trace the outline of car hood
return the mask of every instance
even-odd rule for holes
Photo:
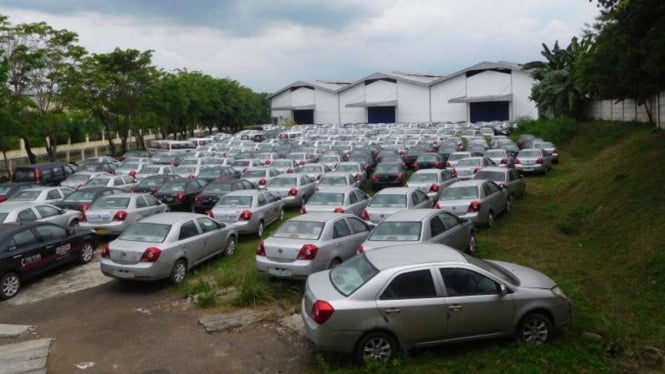
[[[550,289],[556,286],[556,283],[550,278],[544,274],[528,267],[507,262],[499,261],[489,261],[511,272],[515,277],[519,279],[520,287],[533,288]]]

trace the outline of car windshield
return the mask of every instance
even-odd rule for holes
[[[358,172],[360,171],[360,167],[357,165],[342,165],[338,166],[337,170],[341,172]]]
[[[130,197],[107,197],[98,200],[92,205],[91,209],[123,209],[129,207]]]
[[[486,261],[461,253],[466,259],[470,263],[489,272],[503,280],[513,285],[518,286],[520,282],[518,278],[513,274],[499,265],[494,263],[490,261]]]
[[[376,194],[370,204],[371,207],[396,207],[400,208],[402,207],[406,207],[406,195],[402,194],[399,195],[395,194]]]
[[[344,199],[344,193],[333,193],[319,192],[312,195],[312,196],[307,203],[309,205],[333,205],[338,206],[343,205]]]
[[[367,240],[374,241],[419,241],[421,236],[421,229],[422,225],[421,222],[381,222],[374,230]]]
[[[31,201],[35,200],[40,196],[41,192],[42,191],[21,191],[16,194],[10,198],[10,200]]]
[[[87,187],[88,186],[106,186],[109,182],[110,179],[108,178],[91,178],[85,183]]]
[[[319,185],[340,186],[345,186],[349,183],[348,182],[347,178],[342,176],[331,177],[327,176],[329,177],[324,176],[320,181]]]
[[[95,197],[96,193],[97,192],[90,192],[82,190],[79,190],[74,192],[66,197],[63,201],[66,202],[77,202],[88,203],[93,201]]]
[[[375,170],[376,173],[398,173],[402,171],[399,165],[378,165]]]
[[[352,258],[336,267],[330,272],[329,277],[332,284],[338,292],[345,296],[349,296],[377,274],[379,272],[369,261],[365,255],[352,257]]]
[[[291,178],[275,178],[270,181],[268,185],[271,186],[294,186],[298,183],[297,182],[295,177]]]
[[[90,175],[80,174],[73,174],[66,179],[67,182],[83,182],[88,180],[89,178],[90,180]]]
[[[324,224],[323,222],[316,222],[297,220],[292,220],[286,222],[275,231],[271,237],[280,238],[312,240],[318,240],[323,230]]]
[[[445,190],[442,194],[440,200],[463,200],[474,199],[478,197],[478,191],[477,187],[473,186],[465,186],[463,187],[450,187]]]
[[[481,161],[480,159],[476,159],[466,158],[468,159],[463,159],[458,162],[457,167],[474,167],[479,166],[481,165]]]
[[[306,173],[318,173],[322,172],[322,167],[318,165],[307,165],[302,168],[302,171]]]
[[[422,155],[418,157],[417,161],[437,161],[437,157],[433,155]]]
[[[19,182],[25,182],[23,181],[34,182],[35,180],[35,174],[34,169],[16,169],[14,173],[14,181]]]
[[[163,180],[162,178],[146,178],[148,179],[144,179],[140,184],[139,182],[139,187],[149,187],[158,186],[165,182]]]
[[[281,167],[291,167],[291,162],[287,160],[276,160],[272,161],[272,166],[280,168]]]
[[[186,186],[186,182],[167,182],[163,184],[164,185],[160,188],[160,192],[180,192],[184,191]]]
[[[502,172],[480,171],[475,175],[474,179],[478,179],[491,180],[497,182],[501,182],[501,183],[505,182],[505,176],[506,174]]]
[[[175,170],[174,172],[177,174],[192,174],[196,173],[196,166],[186,165],[184,166],[178,166]]]
[[[505,156],[505,151],[497,150],[493,151],[488,151],[485,153],[485,157],[494,157],[496,158]]]
[[[520,151],[518,155],[518,157],[529,158],[536,158],[540,157],[540,153],[537,151]]]
[[[252,204],[252,196],[224,196],[217,202],[216,207],[235,208],[250,208]]]
[[[122,240],[142,242],[150,242],[159,243],[163,242],[171,229],[171,225],[165,224],[145,223],[139,222],[132,225],[121,233],[117,240]]]
[[[251,161],[245,160],[237,160],[232,163],[232,166],[242,167],[246,167],[249,166],[250,162]]]
[[[413,173],[409,179],[409,183],[428,182],[437,182],[437,175],[433,173],[423,173],[419,174],[417,173]]]
[[[140,173],[143,174],[158,174],[160,170],[160,167],[156,166],[145,166],[140,169]]]
[[[232,184],[230,183],[211,183],[204,188],[204,192],[214,192],[212,193],[221,192],[228,192],[232,191]]]
[[[252,170],[248,170],[243,176],[243,177],[250,178],[256,178],[265,177],[266,175],[266,171],[262,169],[256,169]]]
[[[470,155],[465,153],[466,154],[451,154],[449,157],[449,161],[455,161],[460,160],[465,158],[470,157]]]

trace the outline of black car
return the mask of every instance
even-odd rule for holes
[[[202,168],[197,178],[207,181],[205,182],[211,182],[214,180],[221,178],[240,178],[241,174],[239,170],[234,169],[233,167],[227,166],[214,166],[210,167]]]
[[[76,172],[75,166],[69,164],[58,162],[50,163],[35,164],[26,166],[22,166],[15,168],[13,175],[13,182],[22,183],[31,183],[46,186],[57,186],[68,177]]]
[[[154,195],[158,200],[168,205],[171,210],[184,211],[191,211],[195,197],[202,192],[207,182],[196,178],[187,178],[187,179],[167,181],[161,187]]]
[[[91,262],[96,245],[96,235],[90,231],[79,230],[73,234],[68,234],[65,229],[55,224],[43,222],[31,222],[18,225],[12,224],[0,225],[0,299],[4,300],[15,296],[21,288],[23,282],[53,268],[72,261],[77,261],[83,264]]]
[[[105,187],[84,187],[76,190],[68,195],[62,200],[53,204],[61,208],[66,209],[85,211],[91,206],[94,201],[103,196],[123,193],[125,192],[117,188]]]
[[[413,165],[414,169],[417,170],[427,169],[434,168],[445,168],[445,162],[440,154],[431,152],[427,153],[421,153],[416,160]]]
[[[458,148],[456,144],[448,143],[439,146],[438,153],[440,156],[441,154],[444,164],[447,162],[449,156],[453,153],[458,151]]]
[[[221,197],[230,192],[238,190],[254,189],[258,189],[258,186],[248,180],[231,178],[225,178],[216,180],[206,185],[202,192],[194,198],[193,212],[207,214],[210,209],[214,206]]]
[[[25,188],[35,186],[31,183],[4,183],[0,185],[0,203],[4,202],[16,193]]]
[[[385,187],[397,187],[404,186],[406,182],[406,171],[403,166],[397,163],[384,163],[382,162],[377,165],[371,178],[371,184],[374,191],[377,191]]]
[[[163,152],[152,155],[151,159],[152,163],[160,165],[171,165],[175,167],[179,166],[183,159],[184,159],[184,155],[180,153],[170,152]]]
[[[149,176],[145,178],[137,185],[132,189],[132,192],[141,193],[148,193],[153,194],[157,192],[165,183],[173,181],[184,181],[184,178],[178,175],[173,175],[163,174],[161,175],[155,175]]]

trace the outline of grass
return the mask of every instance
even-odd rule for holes
[[[481,230],[478,236],[480,257],[514,262],[538,269],[553,278],[567,294],[574,304],[574,323],[566,332],[545,347],[531,347],[502,340],[449,345],[423,350],[416,350],[383,368],[371,366],[359,370],[367,372],[415,373],[444,372],[534,373],[545,372],[638,372],[663,369],[645,366],[644,346],[665,347],[665,204],[665,174],[660,170],[665,163],[665,132],[655,132],[647,125],[592,122],[566,132],[557,142],[561,153],[561,161],[547,177],[528,177],[526,197],[515,202],[513,212],[498,218],[495,228]],[[185,296],[210,293],[210,288],[237,287],[239,292],[235,299],[211,303],[208,310],[227,310],[243,306],[274,304],[296,309],[303,290],[302,283],[270,280],[254,271],[254,251],[259,239],[243,237],[237,253],[231,258],[222,258],[197,271],[178,290]],[[355,372],[359,369],[348,364],[348,358],[316,354],[312,358],[312,366],[320,371],[335,373]],[[594,341],[582,337],[587,331],[602,335],[602,340]],[[549,132],[557,127],[547,123]]]

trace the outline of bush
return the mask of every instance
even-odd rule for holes
[[[557,145],[560,145],[572,139],[579,129],[579,124],[576,120],[569,118],[562,118],[560,119],[541,119],[537,120],[529,119],[522,119],[518,121],[518,128],[513,134],[513,136],[515,141],[520,134],[532,134],[541,138],[547,141],[550,141]]]

